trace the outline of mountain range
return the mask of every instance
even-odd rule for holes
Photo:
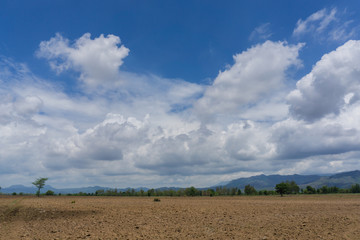
[[[329,187],[335,186],[341,188],[350,188],[350,186],[357,183],[360,184],[360,170],[354,170],[356,171],[344,172],[335,174],[317,175],[300,175],[296,174],[292,175],[262,175],[254,176],[246,178],[239,178],[231,181],[223,186],[230,188],[236,187],[242,189],[244,188],[244,186],[249,184],[253,186],[256,190],[273,190],[276,184],[285,181],[294,181],[298,184],[300,188],[304,188],[309,185],[313,187],[317,188],[321,187],[325,185]]]
[[[243,188],[249,184],[258,190],[273,190],[276,184],[285,181],[295,181],[302,189],[309,185],[316,188],[319,188],[325,185],[329,187],[335,186],[341,188],[350,188],[354,184],[360,184],[360,170],[354,170],[356,171],[344,172],[335,174],[319,175],[300,175],[296,174],[292,175],[259,175],[246,178],[241,178],[235,179],[227,183],[217,184],[219,185],[200,189],[204,189],[220,187],[245,189]],[[81,192],[86,193],[93,193],[99,190],[108,190],[113,188],[97,186],[77,188],[71,188],[57,189],[46,184],[42,191],[43,192],[50,190],[57,194],[59,193],[64,194],[72,194]],[[14,185],[9,187],[0,189],[2,193],[10,194],[14,192],[19,193],[21,192],[25,194],[34,194],[37,190],[34,186],[30,187],[19,185]],[[176,190],[181,189],[176,187],[162,187],[157,190],[164,190],[171,189]],[[141,187],[143,188],[136,188],[135,191],[143,190],[146,191],[150,188]],[[122,189],[118,189],[118,191],[126,191],[131,188],[124,188]]]

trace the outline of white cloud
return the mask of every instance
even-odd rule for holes
[[[334,51],[323,56],[321,60],[317,62],[310,73],[297,82],[297,88],[290,93],[287,98],[290,107],[290,111],[293,116],[297,118],[312,121],[319,119],[330,114],[338,115],[346,105],[356,103],[359,99],[360,81],[359,77],[360,73],[360,41],[350,41],[339,47]],[[352,96],[351,99],[347,99],[348,104],[345,102],[346,98]]]
[[[129,54],[129,49],[122,45],[118,47],[120,43],[120,38],[111,34],[104,37],[103,33],[98,37],[92,40],[90,34],[86,32],[83,36],[76,40],[74,44],[70,45],[69,40],[64,38],[59,34],[47,41],[40,42],[40,48],[37,54],[40,57],[47,58],[50,62],[50,66],[59,73],[68,69],[72,69],[81,73],[80,80],[84,82],[87,87],[94,88],[100,85],[104,86],[115,85],[119,83],[119,68],[123,63],[123,59]]]
[[[54,186],[67,186],[102,185],[118,187],[155,186],[173,185],[178,186],[209,186],[232,176],[237,177],[259,173],[305,173],[317,170],[323,172],[337,168],[349,171],[360,151],[360,128],[357,121],[360,117],[359,82],[360,42],[350,41],[322,58],[314,67],[310,73],[298,81],[296,88],[290,94],[287,83],[288,77],[287,72],[291,66],[300,66],[299,51],[303,44],[292,45],[282,42],[266,42],[234,56],[234,64],[217,76],[212,85],[206,86],[186,82],[180,79],[166,79],[151,75],[142,75],[117,70],[126,54],[113,55],[106,52],[109,59],[115,58],[116,66],[110,67],[107,58],[94,73],[87,69],[92,64],[74,57],[68,52],[75,52],[80,55],[84,54],[81,49],[86,46],[89,52],[95,53],[100,41],[110,42],[106,48],[117,53],[119,41],[117,37],[100,37],[93,40],[88,36],[72,45],[60,35],[43,44],[41,52],[61,71],[72,69],[79,71],[84,81],[91,77],[98,84],[103,84],[103,70],[109,68],[113,73],[114,87],[105,89],[100,95],[85,91],[75,95],[69,95],[50,81],[37,78],[23,65],[13,64],[9,61],[0,62],[3,67],[0,71],[0,167],[0,182],[19,183],[17,179],[29,184],[36,176],[51,176]],[[213,117],[214,121],[206,121]]]
[[[69,96],[56,86],[47,81],[42,80],[25,71],[21,65],[13,64],[1,62],[9,68],[6,72],[1,72],[0,80],[3,84],[0,90],[1,101],[0,128],[1,145],[0,154],[0,167],[4,178],[26,172],[30,183],[34,176],[45,175],[51,172],[53,177],[59,179],[62,174],[69,175],[73,174],[77,175],[77,181],[84,179],[86,174],[93,172],[98,179],[108,176],[138,175],[150,171],[134,166],[137,154],[147,144],[163,137],[168,137],[190,131],[200,124],[193,121],[186,121],[186,114],[172,112],[173,105],[189,107],[196,97],[203,91],[203,87],[177,79],[163,79],[156,76],[134,74],[123,72],[118,74],[124,79],[124,84],[118,95],[93,95],[89,98],[86,94]],[[113,94],[111,88],[107,94]],[[148,122],[150,118],[152,122],[150,126]],[[145,157],[142,161],[149,160]],[[74,180],[76,177],[68,177]],[[145,120],[135,120],[141,118]]]
[[[356,35],[357,35],[359,28],[353,20],[348,20],[349,13],[345,10],[346,11],[340,11],[336,8],[328,9],[325,8],[314,13],[308,17],[304,20],[300,19],[297,21],[295,29],[293,31],[293,37],[300,38],[306,35],[321,41],[333,41],[342,42],[348,40]]]
[[[276,143],[276,147],[277,157],[280,159],[304,159],[312,156],[331,155],[336,155],[352,151],[360,151],[360,130],[357,126],[347,127],[338,119],[331,120],[327,119],[314,123],[306,124],[303,122],[290,119],[273,125],[272,138],[272,142]]]
[[[251,33],[249,37],[250,42],[251,41],[256,40],[266,40],[270,38],[273,35],[270,29],[270,23],[264,23],[254,29]]]
[[[314,13],[304,20],[300,19],[299,19],[293,32],[293,35],[301,35],[310,32],[322,33],[332,22],[336,21],[337,18],[335,17],[337,10],[338,9],[334,8],[330,10],[324,9],[318,11]]]
[[[228,69],[219,73],[213,84],[207,88],[203,97],[197,102],[196,107],[197,111],[202,115],[212,115],[218,113],[229,113],[238,111],[243,106],[249,104],[253,104],[270,96],[282,89],[286,76],[285,71],[292,65],[299,65],[300,63],[298,56],[299,49],[303,46],[302,44],[294,45],[289,45],[283,42],[276,42],[266,41],[265,43],[255,46],[240,54],[234,56],[235,63]]]

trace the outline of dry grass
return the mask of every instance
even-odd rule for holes
[[[337,239],[360,239],[360,195],[350,195],[341,195],[287,196],[282,198],[277,196],[233,197],[200,197],[160,198],[161,202],[154,202],[154,198],[137,197],[42,197],[0,196],[0,239]]]

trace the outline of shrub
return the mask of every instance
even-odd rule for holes
[[[160,199],[158,198],[154,198],[154,202],[160,202]]]
[[[48,190],[45,194],[45,195],[52,196],[54,195],[54,192],[50,190]]]

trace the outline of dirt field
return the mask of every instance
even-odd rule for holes
[[[277,196],[231,197],[202,197],[198,198],[184,197],[177,198],[165,197],[159,202],[154,202],[153,198],[141,197],[42,197],[0,196],[0,239],[337,239],[360,239],[360,195],[318,195],[314,196],[287,196],[282,198]]]

